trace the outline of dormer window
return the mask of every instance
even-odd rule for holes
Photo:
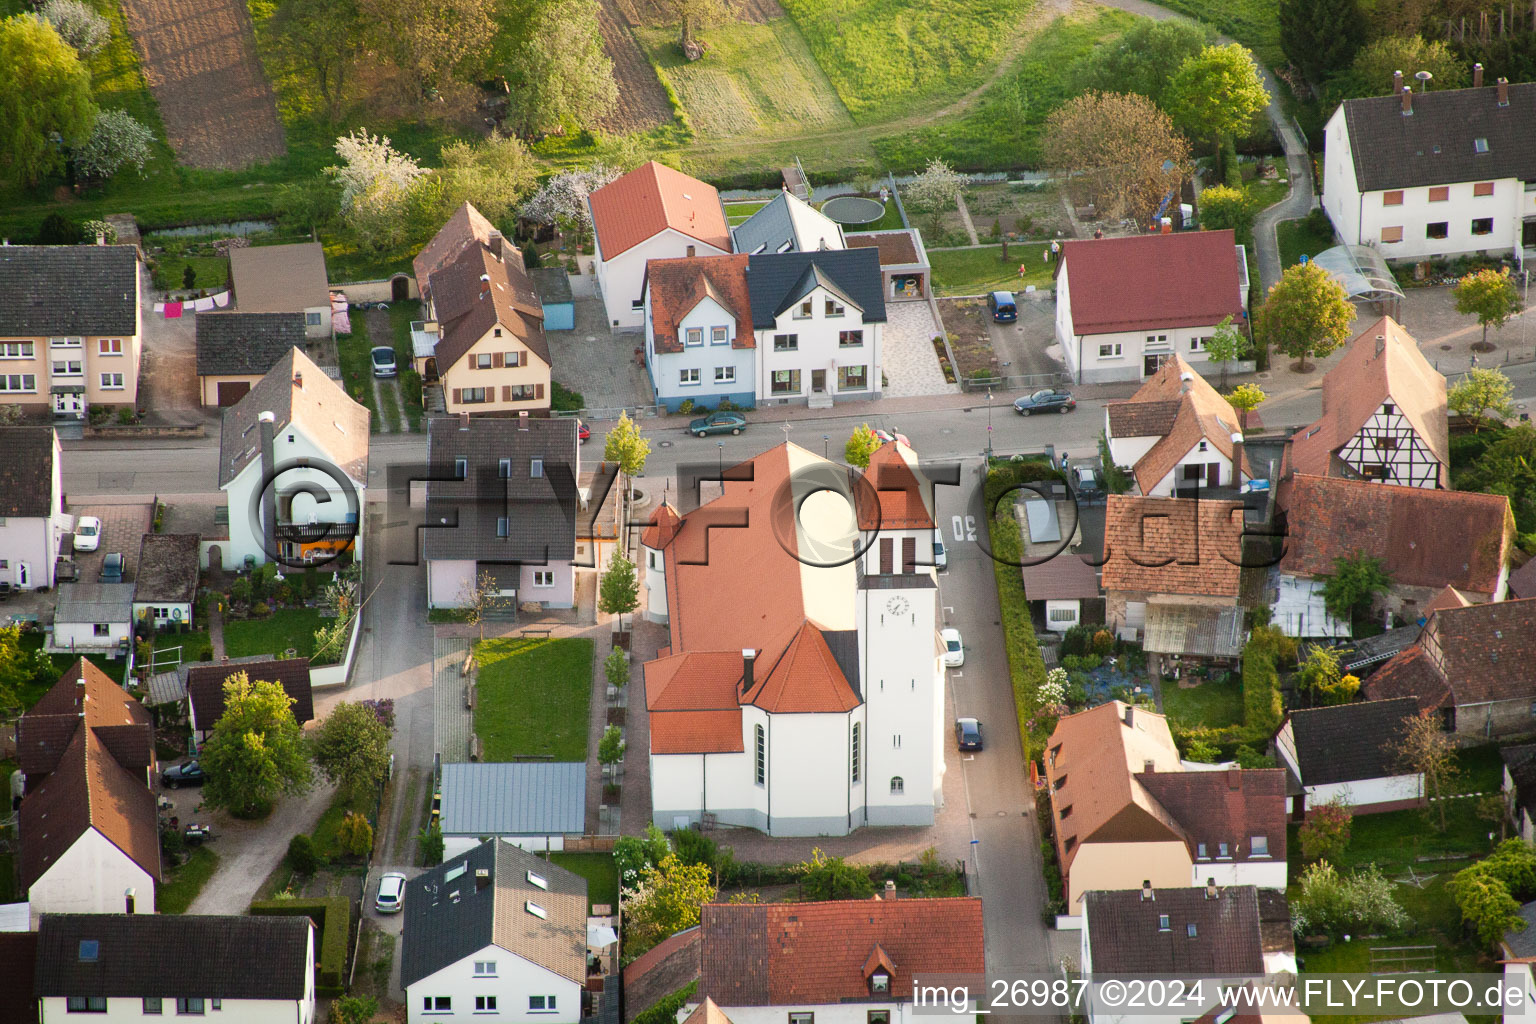
[[[1158,920],[1158,930],[1164,932],[1171,931],[1171,924],[1170,915],[1161,914]]]
[[[1476,155],[1486,155],[1489,151],[1489,144],[1487,138],[1483,137],[1474,138],[1473,148]]]
[[[1198,444],[1198,451],[1204,452],[1208,451],[1208,442],[1202,439]]]
[[[813,317],[813,300],[807,299],[800,303],[795,314],[795,319],[804,319]]]
[[[890,977],[888,973],[880,969],[872,974],[870,980],[870,988],[872,993],[881,994],[890,992]]]

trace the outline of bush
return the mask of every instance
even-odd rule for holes
[[[329,999],[343,995],[350,924],[348,902],[344,897],[333,897],[255,901],[250,905],[249,914],[256,916],[307,916],[313,921],[319,934],[317,952],[316,993]]]
[[[642,1011],[635,1016],[632,1024],[674,1024],[679,1010],[695,995],[699,982],[695,980],[683,988],[665,997],[652,1006]]]
[[[167,827],[161,832],[161,842],[162,848],[166,855],[174,861],[179,861],[180,856],[186,851],[186,843],[184,835],[178,829]]]
[[[100,51],[110,38],[110,25],[103,16],[81,0],[47,0],[37,9],[42,18],[53,26],[63,40],[80,54],[82,61],[87,60]]]
[[[804,864],[805,872],[800,881],[800,894],[803,899],[813,901],[856,899],[866,898],[874,894],[875,886],[867,870],[847,863],[842,857],[828,857],[819,848],[813,850],[812,859]]]
[[[324,860],[310,835],[300,833],[291,838],[286,857],[288,865],[298,876],[313,876],[324,864]]]
[[[1331,863],[1325,860],[1308,867],[1302,874],[1299,894],[1291,900],[1292,925],[1297,933],[1325,933],[1343,931],[1387,931],[1399,929],[1408,922],[1408,916],[1392,896],[1393,884],[1383,876],[1376,865],[1368,865],[1347,876],[1340,876]]]
[[[1253,629],[1242,655],[1242,679],[1246,730],[1252,735],[1270,736],[1279,728],[1282,711],[1278,665],[1282,635],[1275,626],[1260,626]]]
[[[551,383],[551,408],[557,412],[581,412],[585,407],[585,399],[581,393],[568,389],[557,381]]]
[[[695,401],[691,398],[687,398],[680,403],[677,410],[679,414],[688,415],[694,411],[695,407]]]
[[[231,584],[229,595],[230,601],[234,603],[249,604],[252,598],[252,585],[250,579],[246,577],[239,577]]]
[[[1304,861],[1336,861],[1341,858],[1348,846],[1352,825],[1353,812],[1339,801],[1331,801],[1315,808],[1298,831]]]
[[[373,997],[357,996],[348,996],[332,1003],[328,1020],[329,1024],[368,1024],[378,1012],[378,1002]]]
[[[251,611],[252,616],[256,618],[264,618],[270,616],[271,612],[270,606],[265,601],[258,601],[252,606]]]
[[[683,829],[676,832],[673,837],[673,844],[679,860],[686,865],[703,865],[715,869],[719,853],[716,841],[700,832],[690,829]]]
[[[414,370],[407,369],[400,372],[400,385],[405,403],[419,406],[423,404],[423,382],[420,374]]]
[[[123,406],[118,409],[117,416],[119,423],[123,425],[129,425],[133,423],[136,417],[135,409],[130,406]]]
[[[1091,653],[1093,638],[1097,631],[1095,626],[1081,624],[1070,627],[1063,635],[1060,651],[1065,665],[1065,656],[1080,656]]]
[[[1115,645],[1115,639],[1112,633],[1105,629],[1101,629],[1094,633],[1092,640],[1092,648],[1093,654],[1103,657],[1113,653]]]

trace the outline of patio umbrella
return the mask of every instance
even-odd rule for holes
[[[589,923],[587,927],[587,945],[594,949],[603,949],[615,943],[618,938],[616,931],[609,925],[598,923]]]

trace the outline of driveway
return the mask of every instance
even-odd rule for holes
[[[142,356],[137,404],[151,422],[173,425],[195,425],[209,422],[210,418],[201,410],[196,367],[195,314],[188,313],[179,318],[169,320],[153,310],[154,297],[146,274],[141,296],[142,313]]]
[[[594,410],[614,410],[652,404],[652,393],[647,372],[636,361],[633,349],[644,344],[644,333],[614,334],[606,322],[601,300],[590,295],[577,294],[574,299],[575,325],[573,331],[546,331],[555,369],[554,377],[561,384],[582,394],[586,408]]]
[[[890,398],[957,393],[958,385],[945,382],[932,342],[940,332],[928,302],[893,301],[886,304],[887,321],[883,334],[883,371],[887,380],[882,396]]]
[[[96,501],[87,504],[69,505],[68,512],[76,517],[95,516],[102,520],[102,532],[97,549],[90,552],[79,552],[74,555],[80,582],[97,583],[102,562],[109,551],[124,554],[124,580],[130,582],[135,579],[140,546],[144,535],[153,529],[153,505],[135,500],[111,503]]]
[[[988,318],[991,340],[999,361],[1000,373],[1005,377],[1065,372],[1065,365],[1047,353],[1048,348],[1059,351],[1055,344],[1055,305],[1047,291],[1041,299],[1030,299],[1021,294],[1017,295],[1018,320],[1010,324],[1000,324]]]

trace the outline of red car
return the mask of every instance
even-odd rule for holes
[[[590,428],[582,421],[578,419],[578,443],[584,443],[590,438]]]

